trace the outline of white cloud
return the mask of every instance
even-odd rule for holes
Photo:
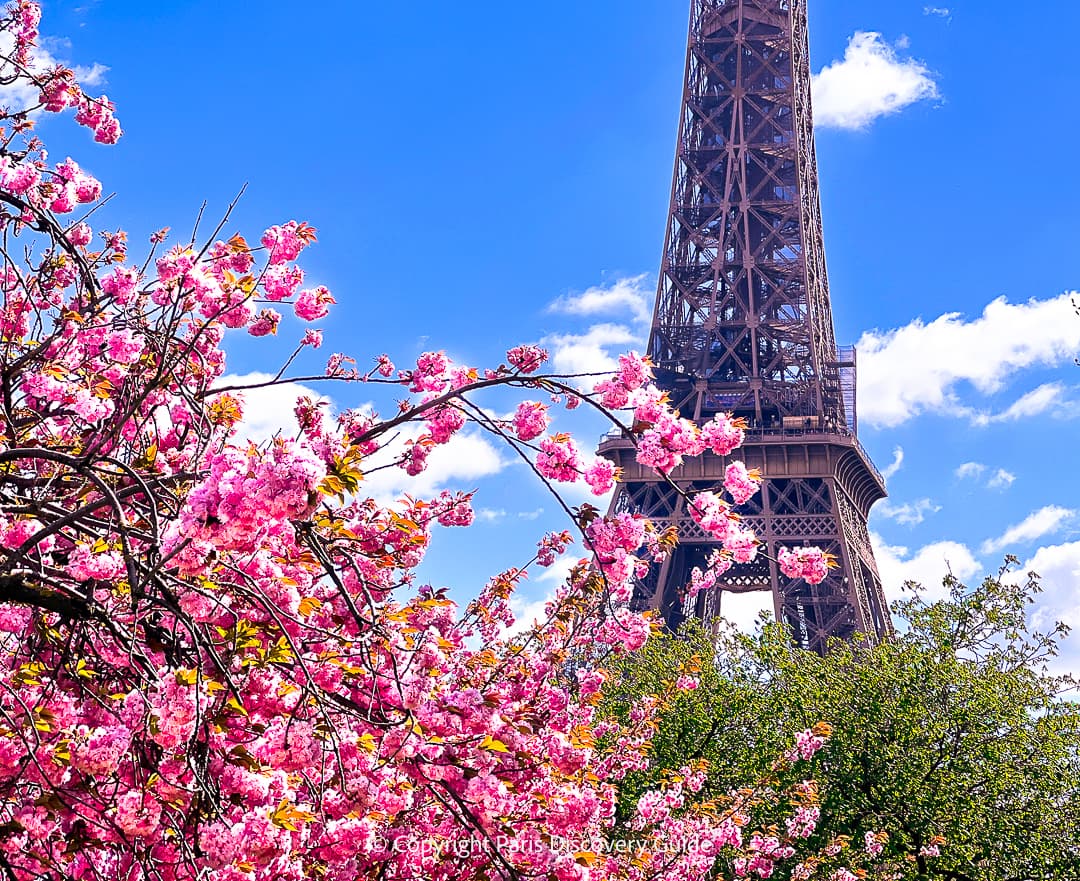
[[[941,510],[941,506],[937,505],[929,498],[924,498],[919,500],[901,505],[895,505],[887,501],[882,501],[874,507],[873,513],[894,520],[899,524],[912,526],[922,523],[928,514],[935,513]]]
[[[1003,296],[988,304],[980,317],[966,322],[959,313],[947,313],[927,324],[921,318],[895,330],[865,332],[858,343],[860,373],[859,394],[859,417],[875,427],[894,427],[928,410],[972,417],[972,410],[959,404],[956,393],[961,383],[967,383],[984,395],[998,392],[1013,374],[1028,367],[1057,365],[1071,361],[1080,349],[1080,323],[1073,310],[1071,295],[1067,293],[1049,300],[1032,300],[1022,304],[1010,304]],[[1043,389],[1038,396],[1030,393],[1024,407],[1035,406],[1049,393]]]
[[[986,422],[1000,422],[1017,421],[1039,415],[1054,407],[1062,404],[1066,389],[1063,383],[1055,382],[1041,385],[1020,397],[1004,411],[987,417]]]
[[[653,294],[645,285],[647,274],[620,278],[607,285],[594,286],[579,294],[562,296],[550,304],[548,312],[578,316],[615,315],[621,320],[594,324],[583,333],[552,333],[539,341],[552,351],[552,361],[556,371],[564,373],[601,373],[613,370],[617,365],[617,356],[630,348],[641,348],[644,344],[651,312]]]
[[[58,65],[71,66],[69,62],[58,56],[60,52],[70,49],[70,43],[65,40],[42,38],[34,49],[28,68],[34,75],[40,75]],[[13,112],[20,112],[35,106],[40,102],[40,91],[21,77],[16,82],[0,84],[0,104]],[[77,80],[84,86],[95,88],[104,84],[108,67],[96,62],[89,67],[76,65],[72,67]],[[9,31],[0,33],[0,54],[8,58],[14,50],[14,37]],[[7,80],[15,71],[10,64],[0,64],[0,79]]]
[[[925,6],[923,12],[924,15],[941,17],[951,21],[952,16],[952,12],[950,8],[945,7]]]
[[[278,434],[286,438],[293,438],[299,433],[299,427],[294,414],[294,407],[298,397],[307,396],[317,401],[330,401],[312,388],[294,383],[287,383],[261,388],[230,392],[242,400],[243,417],[236,430],[236,439],[263,443]],[[221,387],[269,382],[274,379],[272,374],[257,372],[243,374],[229,374],[221,377],[216,386]]]
[[[110,68],[97,62],[94,62],[90,67],[77,65],[73,68],[77,81],[83,86],[95,88],[104,85],[106,81],[105,75]]]
[[[513,624],[503,629],[500,634],[502,638],[507,639],[524,633],[532,628],[535,623],[547,620],[546,605],[554,597],[550,594],[542,599],[531,601],[515,594],[510,600],[510,607],[515,619]]]
[[[967,479],[980,480],[988,470],[988,466],[982,463],[971,461],[962,464],[956,468],[954,473],[957,479],[963,480]],[[991,489],[1005,489],[1011,486],[1016,479],[1016,475],[1003,468],[997,468],[990,475],[984,485]]]
[[[850,38],[843,61],[834,61],[812,77],[814,119],[817,126],[854,130],[863,129],[880,117],[891,114],[919,101],[938,97],[938,89],[932,74],[923,62],[910,58],[901,58],[879,33],[858,31]]]
[[[1058,506],[1050,505],[1032,513],[1021,522],[1010,527],[999,537],[985,541],[979,550],[984,554],[999,552],[1011,546],[1034,541],[1061,530],[1065,523],[1076,515],[1077,511]]]
[[[1008,488],[1016,479],[1016,475],[1004,469],[999,468],[989,480],[986,485],[990,488]]]
[[[500,522],[513,515],[505,509],[480,508],[475,511],[477,519],[486,522]],[[544,512],[544,508],[538,508],[534,510],[517,512],[516,517],[521,520],[528,521],[536,521]]]
[[[881,536],[872,532],[871,538],[885,594],[890,600],[898,597],[904,584],[911,581],[923,586],[925,596],[932,600],[944,597],[946,592],[942,584],[944,577],[950,573],[962,582],[982,571],[982,565],[965,545],[951,541],[941,541],[925,546],[913,554],[907,547],[887,545]]]
[[[986,470],[986,466],[978,462],[967,462],[960,465],[955,471],[956,477],[960,479],[977,478],[981,476]]]
[[[755,632],[761,613],[765,611],[769,612],[771,617],[775,620],[775,607],[771,592],[752,592],[739,594],[726,592],[722,592],[720,600],[720,614],[742,632],[749,633]]]
[[[625,325],[605,323],[591,326],[585,334],[553,334],[541,339],[541,344],[550,349],[552,354],[552,361],[557,372],[564,373],[601,373],[613,371],[617,366],[617,356],[629,347],[642,345],[643,336]]]
[[[573,570],[583,558],[580,553],[576,553],[572,550],[561,555],[548,567],[543,567],[541,572],[533,579],[533,583],[544,584],[551,584],[559,586],[565,583]]]
[[[562,296],[551,304],[548,311],[558,313],[581,316],[616,313],[629,313],[629,317],[638,322],[647,322],[651,316],[653,296],[653,292],[645,286],[647,275],[643,274],[634,277],[620,278],[607,286],[593,286],[579,294]]]
[[[447,443],[434,448],[427,459],[427,468],[417,476],[408,476],[404,470],[392,465],[376,471],[370,470],[364,475],[363,491],[381,505],[389,506],[406,493],[412,497],[426,498],[436,495],[444,489],[469,491],[477,488],[477,481],[499,473],[510,464],[503,460],[499,450],[483,435],[466,429],[458,432]],[[391,463],[403,453],[406,437],[414,437],[421,429],[417,426],[413,426],[396,441],[390,443],[369,460],[365,460],[369,467]]]
[[[913,553],[906,548],[888,546],[880,535],[870,533],[886,596],[894,600],[908,580],[924,587],[923,595],[930,601],[944,598],[947,594],[942,584],[943,577],[950,572],[961,582],[970,584],[972,579],[986,571],[965,545],[949,541],[936,542]],[[1043,591],[1029,609],[1029,621],[1033,628],[1045,632],[1061,621],[1076,630],[1080,624],[1080,541],[1053,546],[1042,547],[1008,578],[1015,582],[1020,581],[1029,572],[1040,574]],[[1063,641],[1059,658],[1051,666],[1052,672],[1080,674],[1080,636],[1075,633]]]
[[[1021,567],[1020,574],[1034,572],[1038,574],[1043,591],[1037,598],[1030,613],[1030,622],[1033,628],[1045,632],[1051,629],[1059,621],[1071,627],[1074,633],[1064,641],[1058,662],[1051,666],[1057,671],[1080,674],[1080,619],[1080,541],[1053,546],[1042,547]]]
[[[881,471],[882,476],[888,481],[899,472],[902,467],[904,460],[904,451],[902,447],[896,446],[893,452],[893,459],[892,463]]]

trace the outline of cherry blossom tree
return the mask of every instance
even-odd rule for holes
[[[335,299],[325,287],[307,285],[298,257],[316,239],[313,227],[295,220],[268,227],[254,245],[223,222],[204,240],[169,242],[164,231],[153,236],[146,254],[130,257],[125,232],[91,228],[102,185],[71,159],[53,164],[33,132],[37,116],[69,110],[99,143],[114,144],[122,134],[110,100],[85,94],[68,68],[42,69],[34,56],[40,9],[21,0],[0,21],[11,48],[0,59],[0,81],[33,89],[36,105],[9,109],[0,120],[0,395],[0,876],[9,879],[122,879],[252,881],[267,879],[688,879],[711,875],[767,878],[779,861],[796,862],[797,877],[852,877],[843,841],[816,855],[798,851],[816,824],[818,792],[809,780],[780,788],[769,778],[720,798],[699,798],[705,767],[675,767],[624,822],[615,817],[620,781],[648,764],[657,711],[695,681],[689,669],[619,717],[597,711],[607,657],[643,646],[656,624],[629,609],[635,580],[672,548],[674,536],[629,513],[605,518],[588,505],[571,512],[570,530],[543,536],[530,560],[494,576],[464,608],[415,576],[436,527],[467,527],[473,520],[470,494],[445,492],[383,506],[365,495],[365,472],[376,462],[419,475],[432,451],[471,423],[500,437],[550,486],[580,481],[604,495],[620,477],[609,461],[587,464],[569,434],[548,434],[554,406],[596,408],[637,443],[640,461],[664,474],[707,449],[726,456],[742,441],[741,425],[724,415],[702,428],[672,412],[641,357],[628,353],[614,374],[587,388],[579,378],[541,373],[547,353],[529,344],[509,350],[505,363],[477,370],[432,351],[401,371],[383,354],[366,371],[335,353],[320,377],[288,375],[299,353],[321,347],[321,331],[309,328],[272,383],[329,381],[391,385],[405,398],[392,417],[296,400],[297,435],[256,444],[240,439],[246,388],[223,386],[227,334],[276,335],[285,306],[307,323],[325,318]],[[725,546],[689,588],[705,589],[732,560],[750,560],[760,549],[718,489],[693,501],[695,515]],[[531,568],[548,566],[578,540],[582,558],[534,626],[512,636],[511,598]],[[800,551],[783,559],[787,575],[820,580],[829,562],[820,552]],[[793,768],[822,746],[822,728],[805,732],[776,767]],[[755,492],[761,477],[733,464],[725,488],[736,504]],[[492,415],[476,398],[497,387],[523,398],[508,418]]]

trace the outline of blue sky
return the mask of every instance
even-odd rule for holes
[[[328,351],[346,351],[362,361],[387,350],[401,365],[432,347],[471,363],[491,364],[516,342],[545,340],[560,366],[592,367],[641,342],[652,300],[667,206],[686,34],[687,0],[549,0],[545,3],[346,2],[242,4],[79,0],[46,3],[43,27],[51,54],[90,69],[117,106],[127,134],[116,148],[99,148],[72,125],[48,121],[42,131],[55,156],[70,152],[117,193],[107,215],[144,242],[147,231],[167,225],[186,232],[204,198],[214,218],[246,182],[235,225],[249,234],[293,216],[319,228],[319,243],[305,258],[310,278],[331,287],[341,304],[325,324]],[[934,8],[916,0],[810,0],[810,18],[825,234],[838,340],[859,343],[861,438],[889,479],[890,497],[871,517],[889,595],[907,577],[937,583],[948,562],[962,579],[977,580],[1012,552],[1047,579],[1036,619],[1080,620],[1080,504],[1073,460],[1080,396],[1080,323],[1065,293],[1079,287],[1080,185],[1073,154],[1080,138],[1074,34],[1080,29],[1080,5],[1057,4],[1052,27],[1003,0],[957,0]],[[474,435],[444,456],[424,485],[477,488],[482,523],[462,534],[439,536],[425,575],[466,597],[491,573],[526,559],[542,530],[563,527],[555,506],[504,453]],[[288,325],[277,348],[238,337],[229,348],[233,372],[272,370],[300,327]],[[256,403],[264,428],[278,420],[283,401],[268,397]],[[365,388],[330,391],[337,407],[370,400]],[[1080,671],[1080,638],[1072,639],[1062,664]],[[599,424],[563,420],[590,444]],[[539,580],[521,602],[538,602],[552,585]],[[399,488],[384,476],[374,488],[390,496]],[[753,610],[730,607],[744,621]]]

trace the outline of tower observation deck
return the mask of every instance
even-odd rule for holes
[[[772,591],[777,618],[787,624],[802,647],[823,653],[830,638],[850,639],[858,632],[875,641],[890,633],[891,624],[866,525],[871,505],[886,495],[884,481],[858,442],[855,400],[856,352],[836,345],[825,260],[810,94],[806,0],[693,0],[681,116],[667,230],[648,350],[658,382],[684,416],[704,423],[721,411],[744,417],[750,427],[738,457],[764,474],[763,490],[739,511],[764,545],[756,563],[733,567],[713,589],[688,600],[684,590],[694,566],[701,566],[717,544],[689,518],[682,496],[653,472],[636,464],[629,439],[609,435],[599,451],[625,470],[612,510],[637,512],[678,529],[680,546],[662,566],[653,566],[634,600],[641,608],[656,608],[674,629],[689,615],[707,620],[719,613],[723,592]],[[836,556],[840,565],[819,586],[783,578],[775,561],[780,547],[817,546]],[[721,486],[727,459],[707,453],[673,472],[671,480],[690,493]]]

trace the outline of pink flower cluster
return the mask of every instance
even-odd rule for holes
[[[329,311],[329,306],[335,304],[336,300],[325,286],[319,286],[312,289],[302,290],[295,301],[294,310],[298,318],[307,321],[315,321],[325,317]]]
[[[817,805],[799,807],[794,815],[786,819],[786,827],[788,835],[793,838],[808,838],[814,833],[821,816],[821,810]]]
[[[736,504],[743,504],[756,494],[761,484],[761,475],[756,471],[748,471],[743,462],[737,461],[729,463],[726,469],[724,484],[725,488],[731,495]]]
[[[698,426],[693,422],[679,417],[668,410],[660,413],[653,425],[642,433],[638,444],[637,461],[644,466],[665,474],[671,472],[681,464],[685,456],[697,456],[705,449]]]
[[[69,107],[75,108],[75,122],[91,129],[97,142],[110,145],[117,143],[122,133],[119,123],[115,116],[115,106],[105,95],[96,98],[86,95],[76,80],[75,72],[60,65],[50,71],[34,84],[39,88],[39,99],[44,111],[58,113]],[[37,5],[33,3],[23,3],[20,10],[20,21],[16,34],[16,56],[26,62],[37,39],[37,22],[33,20],[40,15]]]
[[[827,578],[830,568],[830,557],[817,547],[804,547],[791,550],[785,548],[779,549],[778,560],[781,571],[786,577],[793,579],[803,579],[810,584],[819,584]]]
[[[566,551],[569,545],[573,543],[573,537],[570,532],[565,530],[558,533],[550,533],[544,536],[538,544],[537,563],[542,567],[549,567],[554,564],[557,557]]]
[[[618,602],[628,601],[632,594],[636,578],[644,577],[648,570],[648,562],[640,558],[639,553],[645,543],[646,523],[643,517],[623,513],[594,522],[586,529],[586,547],[593,552],[597,570],[604,578],[611,596]]]
[[[115,106],[105,95],[96,98],[81,96],[78,102],[75,118],[78,123],[93,130],[95,141],[105,144],[116,144],[123,132],[115,115]],[[52,96],[54,107],[59,97],[55,92]]]
[[[581,475],[581,463],[579,451],[572,438],[564,434],[557,434],[544,439],[540,444],[540,452],[536,459],[536,468],[543,477],[556,482],[576,482]]]
[[[782,843],[780,839],[772,835],[755,834],[750,841],[749,856],[736,858],[733,862],[736,878],[742,878],[754,876],[764,879],[770,878],[776,870],[777,864],[793,856],[795,852],[794,847]]]
[[[507,353],[507,359],[510,365],[522,373],[528,374],[536,372],[548,359],[549,355],[547,351],[540,347],[533,345],[521,345],[510,349]]]
[[[873,857],[881,854],[889,838],[888,834],[884,832],[866,832],[864,838],[864,849],[867,854]]]
[[[714,453],[721,456],[726,456],[742,445],[745,438],[745,433],[743,420],[735,419],[728,414],[719,414],[703,426],[701,431],[703,440]]]
[[[607,459],[599,458],[584,469],[583,479],[590,488],[594,495],[601,496],[606,494],[614,488],[619,475],[619,469]]]
[[[437,408],[431,412],[426,422],[431,439],[436,444],[441,445],[449,442],[450,438],[466,424],[467,419],[465,413],[457,407],[446,405]]]
[[[268,266],[262,276],[262,283],[266,298],[275,302],[287,299],[293,296],[304,280],[304,271],[298,266],[287,263],[277,263]]]
[[[445,390],[449,384],[447,374],[450,364],[449,359],[441,352],[426,352],[419,357],[415,369],[409,375],[411,379],[410,389],[414,392],[429,392],[438,394]]]
[[[692,519],[707,533],[723,543],[737,522],[737,516],[731,510],[728,504],[719,496],[712,492],[698,492],[688,503],[688,511]]]
[[[269,262],[271,266],[282,264],[296,259],[309,242],[313,240],[314,230],[295,221],[290,221],[286,224],[272,226],[265,231],[261,238],[261,243],[269,253]]]
[[[652,375],[651,364],[635,352],[619,356],[619,370],[614,376],[596,383],[594,391],[600,395],[600,404],[609,409],[619,409],[628,405],[634,392],[642,388]]]
[[[734,562],[731,552],[726,549],[714,549],[710,554],[705,568],[694,567],[691,573],[691,580],[687,588],[687,594],[691,599],[704,591],[712,589],[722,576],[726,572],[733,566]]]
[[[533,401],[522,401],[517,408],[512,423],[514,433],[520,441],[529,441],[539,436],[545,432],[550,422],[546,405]]]
[[[310,512],[318,497],[317,487],[326,474],[326,465],[307,447],[280,440],[272,445],[267,456],[253,450],[243,451],[230,447],[211,458],[207,478],[191,491],[181,518],[177,540],[196,537],[222,548],[241,549],[255,546],[268,528],[276,521],[301,518]]]
[[[825,738],[817,734],[810,728],[797,734],[795,748],[788,753],[788,758],[793,761],[797,759],[810,760],[825,744]]]

